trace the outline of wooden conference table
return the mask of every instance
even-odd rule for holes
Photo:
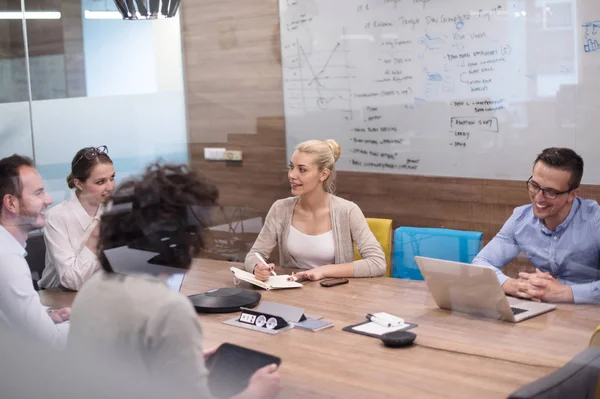
[[[600,321],[600,307],[591,305],[559,305],[557,310],[516,324],[474,317],[438,309],[423,282],[383,278],[351,279],[349,284],[325,289],[315,282],[309,282],[299,289],[260,291],[264,300],[302,307],[307,314],[323,316],[325,320],[334,322],[334,327],[316,332],[293,329],[274,336],[221,323],[237,313],[199,315],[204,335],[204,348],[211,348],[227,341],[282,357],[281,375],[284,388],[280,397],[312,397],[377,398],[381,397],[458,398],[503,398],[520,387],[554,371],[586,348],[592,333]],[[385,348],[379,339],[341,331],[344,326],[364,321],[366,313],[387,312],[419,325],[413,331],[418,335],[414,346],[406,348]],[[230,287],[234,285],[229,266],[244,267],[239,264],[198,258],[185,278],[181,293],[189,295],[219,287]],[[75,293],[41,291],[43,304],[50,306],[69,306],[74,299]]]

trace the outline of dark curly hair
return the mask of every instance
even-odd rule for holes
[[[113,192],[112,203],[102,217],[100,225],[99,250],[99,258],[103,269],[108,272],[114,272],[104,253],[108,249],[124,246],[158,252],[163,264],[177,268],[188,269],[193,259],[204,247],[203,231],[208,223],[207,216],[201,209],[217,205],[219,193],[215,185],[209,182],[184,165],[154,163],[147,167],[145,173],[138,179],[124,182]]]

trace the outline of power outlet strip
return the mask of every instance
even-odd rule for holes
[[[227,161],[242,161],[242,151],[228,150],[226,151],[225,151],[223,159]]]
[[[226,148],[204,148],[204,156],[205,160],[216,161],[242,161],[242,151],[234,150],[226,150]]]
[[[224,148],[204,148],[204,156],[205,160],[217,161],[221,161],[224,160],[224,154],[227,150]]]

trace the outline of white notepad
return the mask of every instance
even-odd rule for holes
[[[253,274],[250,273],[235,267],[230,267],[230,269],[233,273],[235,277],[239,279],[263,288],[267,290],[274,289],[299,288],[304,285],[294,281],[287,281],[292,276],[288,275],[284,275],[270,276],[266,283],[256,279]]]
[[[378,335],[382,335],[387,333],[404,329],[411,325],[403,323],[404,324],[397,325],[390,327],[385,327],[375,323],[371,322],[363,324],[353,327],[352,328],[353,330],[371,334]]]

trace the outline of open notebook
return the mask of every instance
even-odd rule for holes
[[[235,267],[230,267],[230,269],[233,273],[235,277],[239,279],[263,288],[267,290],[273,289],[296,288],[304,286],[298,282],[292,281],[288,281],[289,275],[284,275],[270,276],[269,280],[265,282],[256,279],[253,274],[250,273]]]

